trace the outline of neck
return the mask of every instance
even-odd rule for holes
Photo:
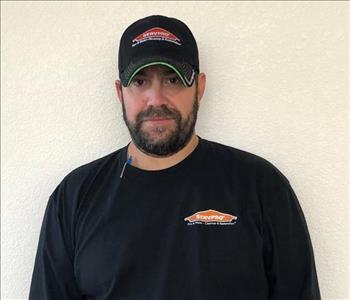
[[[198,136],[194,133],[189,141],[186,146],[176,153],[170,156],[166,157],[156,157],[148,155],[138,149],[135,145],[133,141],[131,141],[128,147],[128,158],[131,154],[132,158],[132,165],[138,168],[146,170],[159,170],[163,169],[168,168],[180,162],[184,159],[195,149],[198,144],[199,140]]]

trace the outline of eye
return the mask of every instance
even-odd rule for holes
[[[144,79],[139,78],[135,78],[132,80],[132,84],[137,86],[141,86],[144,85],[145,81]]]
[[[179,77],[177,76],[173,76],[175,77],[168,78],[168,82],[172,84],[180,84],[181,82]]]

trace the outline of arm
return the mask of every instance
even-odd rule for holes
[[[267,202],[264,214],[264,257],[266,272],[269,283],[269,300],[321,300],[312,246],[305,218],[297,198],[287,179],[284,177],[278,184],[275,183],[271,188],[274,194]]]
[[[29,300],[79,300],[83,299],[79,292],[74,275],[74,269],[73,264],[74,252],[70,238],[70,232],[66,215],[63,214],[63,192],[61,188],[57,188],[48,201],[41,229],[40,234],[32,277]]]

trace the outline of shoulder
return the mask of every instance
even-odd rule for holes
[[[52,197],[58,194],[64,194],[65,198],[77,198],[83,194],[91,185],[97,181],[107,177],[113,168],[117,172],[120,165],[122,157],[121,153],[123,148],[120,149],[82,165],[75,168],[68,173],[59,183],[56,187],[51,196]]]
[[[73,182],[82,180],[97,176],[100,174],[105,172],[119,164],[121,159],[121,152],[122,148],[117,150],[102,157],[96,159],[88,163],[82,165],[74,169],[65,176],[64,180],[71,181]]]
[[[271,183],[275,182],[281,184],[289,184],[289,180],[287,178],[278,168],[274,163],[263,157],[258,155],[232,146],[209,140],[205,140],[208,146],[208,153],[210,160],[215,161],[215,164],[224,171],[237,173],[241,177],[246,177],[252,180],[261,181],[266,183],[271,182]]]
[[[248,190],[251,195],[255,195],[249,199],[257,199],[260,206],[275,212],[282,211],[288,211],[288,207],[297,207],[298,200],[288,179],[275,164],[263,157],[234,147],[215,142],[209,141],[209,152],[213,157],[209,158],[215,161],[216,174],[223,174],[223,178],[230,178],[232,184],[240,190]]]

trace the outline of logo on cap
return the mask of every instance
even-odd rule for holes
[[[149,41],[164,41],[174,43],[181,46],[180,39],[170,32],[166,30],[159,27],[155,27],[146,31],[139,35],[131,41],[133,42],[132,47],[136,46],[144,42]]]
[[[188,225],[198,224],[213,225],[233,225],[237,222],[237,217],[233,215],[229,214],[226,214],[215,210],[209,209],[210,210],[200,211],[184,219],[186,221],[188,221]]]

